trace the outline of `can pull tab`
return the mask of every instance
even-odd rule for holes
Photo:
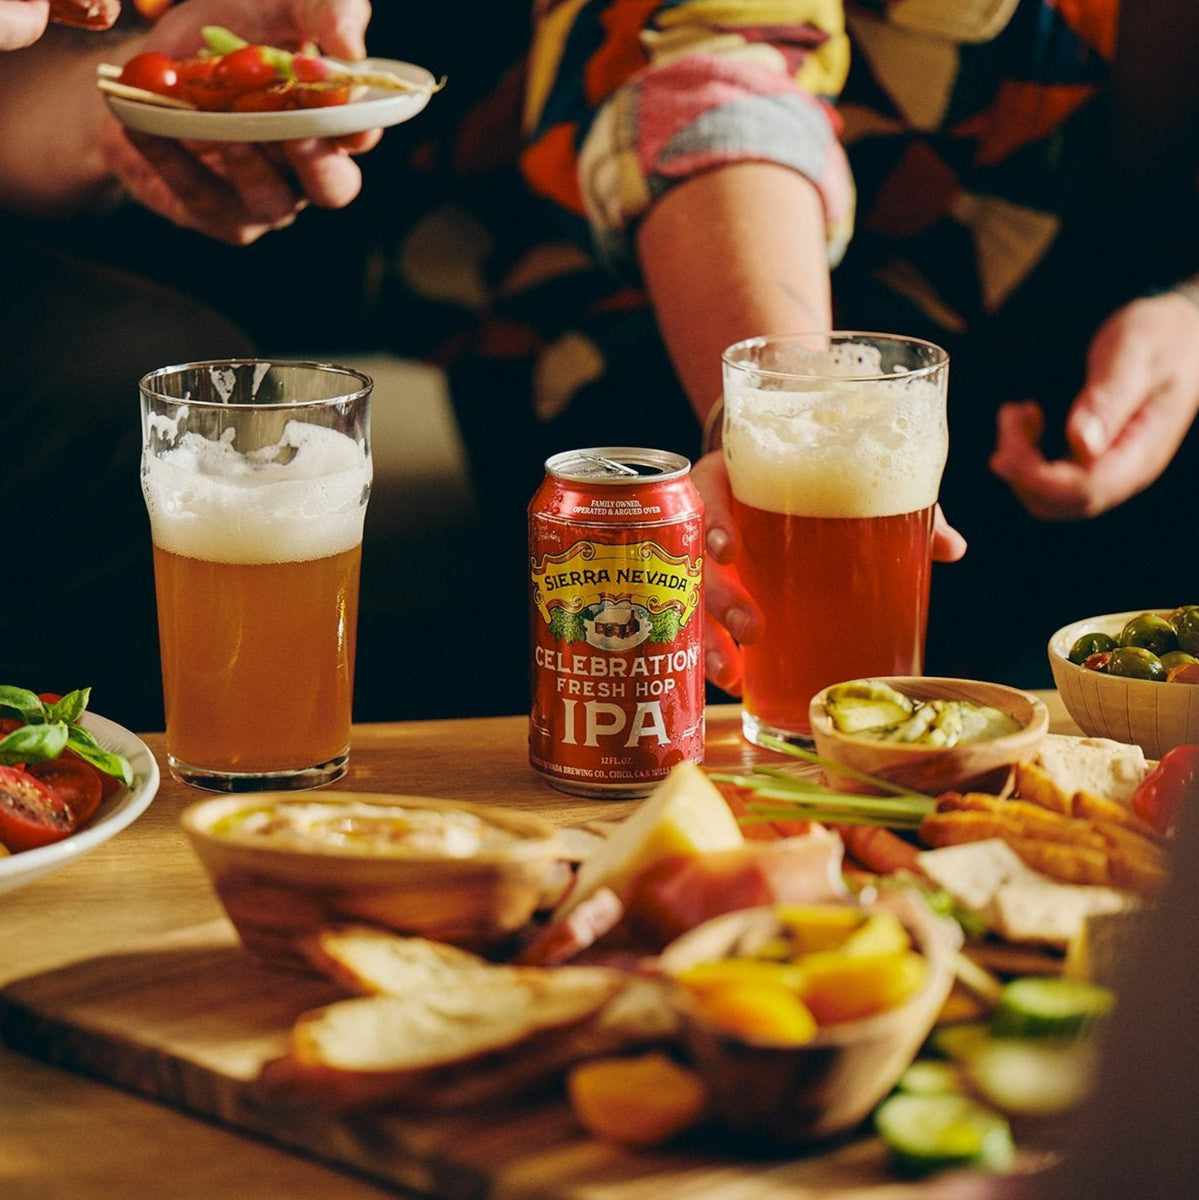
[[[588,460],[595,463],[611,474],[633,477],[639,477],[642,473],[630,466],[610,458],[594,456],[588,456]]]

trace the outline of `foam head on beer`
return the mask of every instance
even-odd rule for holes
[[[762,510],[817,517],[869,517],[914,512],[935,504],[947,452],[943,383],[917,372],[883,375],[878,349],[859,345],[834,345],[820,355],[820,368],[826,377],[798,376],[777,377],[748,371],[733,387],[726,386],[724,448],[734,494],[741,502]]]
[[[213,441],[191,431],[180,436],[177,446],[143,460],[143,483],[155,545],[176,554],[213,561],[249,563],[310,560],[337,554],[360,543],[365,513],[364,496],[370,485],[372,467],[361,444],[337,430],[293,420],[287,422],[277,442],[243,453],[228,436]]]

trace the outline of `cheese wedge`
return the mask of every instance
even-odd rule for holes
[[[666,855],[693,854],[737,848],[744,840],[736,819],[718,788],[696,764],[684,762],[675,766],[669,775],[580,867],[574,884],[553,915],[559,920],[600,887],[607,888],[624,901],[634,876],[644,867]]]

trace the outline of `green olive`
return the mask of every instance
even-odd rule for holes
[[[1178,637],[1174,628],[1167,619],[1156,614],[1145,612],[1133,618],[1127,622],[1117,639],[1118,644],[1123,647],[1137,647],[1146,649],[1159,656],[1178,647]]]
[[[1161,655],[1160,658],[1163,665],[1168,672],[1176,666],[1186,664],[1199,663],[1199,659],[1193,655],[1179,650],[1174,650]]]
[[[1120,646],[1111,652],[1108,661],[1107,673],[1116,676],[1149,680],[1164,680],[1167,673],[1160,659],[1151,651],[1143,647],[1133,646]]]
[[[1188,612],[1195,611],[1199,611],[1199,605],[1191,604],[1177,606],[1169,615],[1168,619],[1173,627],[1177,630],[1180,619]]]
[[[1110,635],[1100,632],[1089,632],[1078,637],[1069,649],[1068,658],[1070,662],[1081,665],[1091,654],[1108,652],[1116,647],[1117,643]]]
[[[1177,618],[1177,626],[1178,648],[1186,653],[1199,656],[1199,607],[1185,609]]]

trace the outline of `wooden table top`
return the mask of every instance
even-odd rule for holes
[[[8,1200],[103,1200],[138,1195],[204,1200],[224,1194],[246,1200],[377,1200],[394,1192],[158,1103],[0,1047],[0,1194]],[[144,735],[164,771],[156,800],[137,822],[81,859],[21,889],[0,895],[0,984],[100,955],[114,953],[220,917],[220,908],[177,822],[181,809],[202,795],[168,778],[162,734]],[[339,788],[449,797],[507,805],[567,823],[622,816],[636,802],[577,799],[558,792],[527,764],[525,716],[363,725],[354,727],[350,772]],[[741,740],[737,706],[709,708],[707,765],[724,768],[750,764],[761,755]],[[1050,707],[1052,730],[1076,733],[1055,693],[1040,693]],[[643,1195],[634,1182],[621,1197]]]

